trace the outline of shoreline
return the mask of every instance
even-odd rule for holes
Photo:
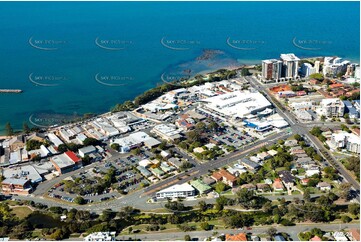
[[[232,71],[238,70],[242,68],[253,66],[257,66],[262,65],[262,60],[259,60],[257,64],[247,64],[239,62],[237,63],[240,65],[234,66],[227,66],[215,68],[211,68],[204,70],[192,75],[191,76],[190,78],[182,82],[186,83],[188,81],[194,79],[195,76],[200,75],[204,76],[217,72],[221,70]],[[123,103],[114,103],[114,105],[110,107],[108,107],[108,111],[110,108],[110,111],[98,113],[92,113],[94,114],[93,118],[96,117],[100,117],[113,112],[119,112],[111,110],[116,107],[116,105],[122,104],[128,100],[123,100]],[[143,95],[147,92],[155,89],[160,85],[156,85],[151,88],[146,90],[139,94],[135,96],[134,96],[132,100],[129,100],[133,103],[135,102],[136,98]],[[18,89],[0,89],[0,93],[19,93],[23,92],[22,90]],[[309,60],[323,58],[326,56],[310,56],[308,57],[304,57],[300,58],[301,62],[303,60]],[[6,130],[0,130],[0,139],[5,139],[3,138],[7,137],[4,132]],[[50,125],[48,128],[44,128],[36,126],[33,127],[47,130],[51,128]],[[14,132],[22,133],[21,129],[18,130],[14,129]],[[172,85],[172,83],[163,82],[161,85],[166,84]],[[68,125],[69,124],[73,123],[73,121],[69,121]],[[352,62],[350,63],[355,63],[359,64],[359,62]],[[63,125],[57,126],[59,127],[67,124],[61,124]],[[209,82],[209,80],[205,80],[205,82]],[[181,88],[180,84],[177,88]],[[135,108],[132,110],[127,110],[132,112]],[[251,62],[256,61],[255,59]],[[77,122],[75,120],[74,123]],[[55,124],[53,125],[57,125],[59,124]]]

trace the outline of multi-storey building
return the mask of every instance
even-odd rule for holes
[[[320,104],[320,105],[322,109],[322,114],[326,116],[327,117],[342,117],[344,114],[345,109],[345,105],[340,99],[336,98],[333,98],[329,99],[323,99]]]

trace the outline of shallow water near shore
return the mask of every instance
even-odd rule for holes
[[[113,105],[133,98],[148,89],[162,82],[161,76],[165,73],[169,79],[238,64],[253,64],[262,59],[278,58],[280,53],[294,53],[300,57],[336,55],[358,63],[359,57],[359,2],[213,2],[209,3],[195,2],[92,2],[88,3],[76,2],[1,2],[0,31],[0,88],[4,89],[11,88],[24,90],[19,94],[0,94],[0,133],[3,133],[4,124],[9,120],[14,128],[20,129],[23,122],[28,121],[32,115],[47,114],[81,115],[85,113],[106,113]],[[198,60],[205,49],[220,50],[224,55]],[[295,43],[301,44],[314,50],[298,48]],[[328,22],[331,17],[338,20]]]

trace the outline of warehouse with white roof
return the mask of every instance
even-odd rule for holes
[[[207,102],[205,107],[217,113],[218,115],[229,118],[237,118],[242,119],[249,115],[258,113],[272,106],[272,105],[262,94],[258,92],[254,93],[249,93],[238,91],[234,91],[236,92],[232,92],[217,96],[208,98],[203,101]]]

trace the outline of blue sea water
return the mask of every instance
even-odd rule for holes
[[[161,82],[161,75],[167,72],[169,77],[174,69],[192,69],[192,74],[209,69],[232,65],[236,62],[240,64],[257,63],[264,58],[278,58],[280,53],[294,53],[300,57],[336,55],[359,63],[360,29],[359,14],[360,2],[341,2],[0,2],[0,88],[14,88],[24,90],[22,94],[0,94],[0,133],[6,122],[10,121],[13,127],[20,128],[23,122],[36,115],[66,114],[71,115],[106,112],[115,104],[130,99]],[[222,50],[223,54],[205,63],[196,59],[204,49]],[[295,43],[307,48],[297,48]]]

